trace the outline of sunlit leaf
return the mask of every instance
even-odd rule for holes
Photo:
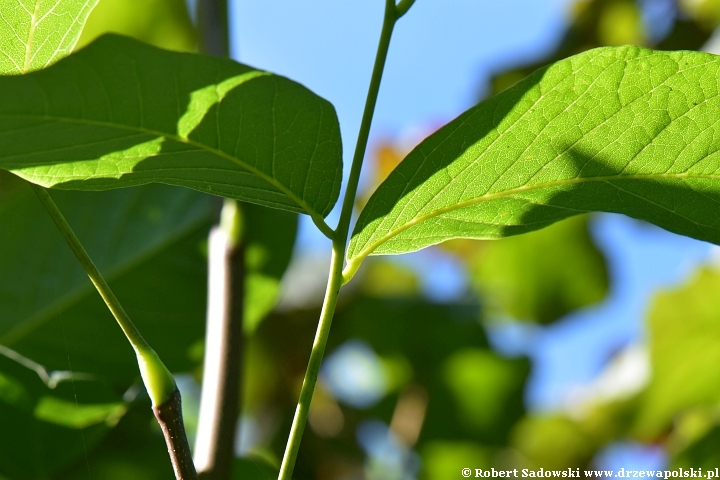
[[[49,68],[20,77],[0,77],[0,167],[41,186],[81,190],[100,190],[152,183],[172,184],[310,215],[317,220],[329,212],[338,197],[341,174],[341,150],[338,124],[333,106],[295,82],[224,59],[160,50],[127,38],[108,35]]]
[[[428,480],[457,477],[459,465],[467,468],[472,465],[471,475],[475,474],[475,468],[488,470],[494,466],[492,449],[475,443],[467,442],[437,441],[426,445],[421,452],[423,462],[422,469],[423,474],[421,479]]]
[[[79,39],[85,21],[98,0],[5,0],[0,13],[0,73],[7,75],[12,74],[21,74],[44,68],[70,53]]]
[[[716,78],[720,65],[716,56],[694,52],[657,52],[637,47],[599,48],[556,63],[536,73],[506,91],[474,107],[421,143],[374,193],[358,220],[348,252],[349,271],[354,270],[366,255],[410,252],[453,238],[495,239],[536,230],[565,218],[590,211],[613,211],[649,221],[674,232],[720,244],[720,217],[709,215],[720,200],[720,126],[716,113],[720,106]]]

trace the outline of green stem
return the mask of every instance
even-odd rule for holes
[[[32,188],[58,228],[64,238],[120,326],[136,353],[139,365],[143,379],[154,406],[160,406],[171,398],[176,389],[173,377],[134,325],[105,280],[91,259],[68,223],[46,190],[42,187],[34,184],[30,184]]]
[[[394,0],[386,0],[383,25],[360,128],[351,167],[347,189],[344,198],[339,222],[333,237],[332,255],[329,279],[317,330],[290,433],[280,470],[278,480],[290,480],[298,453],[303,433],[329,334],[340,290],[343,283],[343,262],[346,250],[350,224],[362,166],[365,155],[374,113],[394,25],[400,17]],[[411,6],[413,2],[404,2],[409,4],[405,10]]]
[[[344,245],[336,240],[333,245],[330,276],[315,338],[298,402],[280,470],[278,480],[290,480],[295,464],[308,414],[328,338],[341,284]]]
[[[396,10],[398,19],[403,16],[407,13],[407,11],[411,8],[415,1],[416,0],[401,0],[397,5]]]
[[[374,114],[387,55],[393,30],[398,17],[394,0],[386,0],[384,19],[380,38],[360,128],[351,167],[347,189],[343,202],[340,219],[336,231],[336,238],[343,241],[343,256],[346,247],[346,243],[361,171],[367,147],[371,125]]]

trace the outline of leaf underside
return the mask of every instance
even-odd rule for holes
[[[47,69],[21,76],[0,77],[0,166],[27,180],[46,187],[81,190],[100,190],[152,183],[165,183],[319,217],[327,215],[338,197],[342,172],[339,126],[332,105],[295,82],[220,58],[164,51],[124,37],[108,35]]]
[[[4,74],[21,74],[47,67],[55,61],[69,54],[77,43],[86,20],[98,0],[5,0],[0,16],[0,71]]]
[[[154,185],[145,187],[104,192],[52,192],[53,197],[98,267],[102,271],[140,330],[174,372],[189,368],[188,348],[202,336],[206,309],[206,260],[198,247],[214,217],[211,198],[189,190]],[[137,365],[129,345],[100,297],[96,294],[85,273],[33,193],[23,182],[19,190],[0,205],[0,223],[3,227],[0,244],[0,342],[52,370],[68,369],[68,356],[73,370],[101,375],[124,388],[137,377]]]
[[[453,238],[494,239],[532,231],[574,215],[594,211],[621,213],[651,222],[673,232],[720,244],[720,216],[715,213],[720,205],[720,103],[718,79],[720,60],[714,55],[692,52],[659,52],[637,47],[598,48],[556,63],[529,76],[514,87],[474,107],[422,142],[374,193],[358,220],[347,255],[352,270],[368,254],[395,254],[413,251]]]

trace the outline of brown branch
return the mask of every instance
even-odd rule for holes
[[[240,408],[244,339],[243,327],[244,309],[245,258],[242,237],[242,223],[241,206],[237,201],[225,199],[220,225],[214,228],[210,235],[209,258],[208,312],[206,330],[206,340],[200,413],[195,448],[195,461],[201,480],[230,480],[235,453],[235,437]],[[225,57],[229,55],[229,32],[227,0],[197,0],[197,27],[199,34],[199,48],[201,52]]]
[[[160,426],[163,432],[175,475],[176,480],[198,480],[198,476],[192,461],[192,456],[186,435],[183,422],[181,406],[181,395],[177,388],[168,401],[158,406],[153,406],[153,411]]]
[[[228,57],[229,53],[229,36],[228,19],[227,0],[197,0],[197,6],[196,10],[197,18],[197,26],[199,33],[199,51],[216,56]]]
[[[243,245],[233,240],[233,228],[227,225],[240,221],[240,212],[231,207],[226,199],[223,211],[223,218],[228,212],[235,217],[234,221],[226,222],[226,218],[211,232],[209,246],[209,290],[205,354],[200,416],[195,447],[195,460],[201,480],[230,480],[234,458],[235,434],[240,408],[241,375],[243,344],[244,279],[245,275]]]

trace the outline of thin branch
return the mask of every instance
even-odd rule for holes
[[[225,198],[222,209],[220,225],[213,228],[209,236],[208,283],[208,304],[205,351],[200,412],[195,448],[195,461],[201,480],[230,480],[235,456],[235,434],[240,413],[244,340],[243,328],[244,312],[245,255],[242,240],[242,220],[241,203]],[[197,25],[200,37],[200,50],[209,54],[226,57],[229,53],[229,31],[227,0],[197,0]]]
[[[226,199],[222,212],[222,223],[212,230],[209,238],[208,285],[208,307],[201,405],[195,448],[195,461],[201,480],[228,480],[231,476],[235,447],[234,439],[240,408],[241,373],[244,338],[243,331],[245,259],[243,244],[237,240],[241,237],[241,216],[236,201]]]
[[[158,406],[153,406],[153,411],[161,428],[168,447],[175,476],[177,480],[197,480],[198,476],[194,466],[190,449],[184,427],[182,413],[180,392],[176,389],[168,400],[164,403]]]
[[[215,56],[224,57],[229,56],[229,30],[227,0],[197,0],[196,10],[197,26],[199,33],[199,51]]]

